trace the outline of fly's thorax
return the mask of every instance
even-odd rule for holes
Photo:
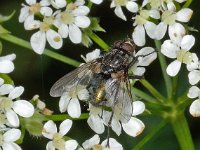
[[[102,62],[102,72],[106,74],[110,74],[114,72],[122,70],[127,69],[127,68],[131,62],[133,58],[133,53],[128,52],[123,50],[118,49],[114,49],[112,50],[104,56],[104,58]]]

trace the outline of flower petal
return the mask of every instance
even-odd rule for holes
[[[129,121],[128,123],[125,123],[127,124],[122,123],[123,130],[129,135],[133,137],[135,137],[139,135],[144,130],[145,126],[142,121],[136,118],[132,117]]]
[[[176,76],[178,73],[181,67],[181,62],[177,60],[174,61],[168,65],[167,69],[166,70],[168,75],[172,76]]]
[[[70,99],[71,99],[67,93],[63,93],[63,94],[60,99],[59,104],[59,109],[61,113],[65,112],[67,109]]]
[[[35,33],[31,36],[31,41],[30,39],[31,45],[32,47],[35,52],[39,54],[42,54],[44,50],[46,43],[46,37],[44,32],[41,32],[39,31]]]
[[[96,4],[98,4],[102,3],[103,0],[89,0],[92,2]]]
[[[75,150],[77,148],[78,144],[76,140],[69,140],[65,142],[65,150]]]
[[[90,9],[88,7],[84,6],[79,6],[77,9],[73,10],[72,14],[75,16],[83,16],[87,15],[90,11]]]
[[[85,141],[82,145],[84,149],[88,149],[93,147],[95,145],[99,144],[100,140],[100,138],[98,134],[95,134],[93,137]]]
[[[8,94],[14,89],[13,85],[7,84],[3,84],[0,88],[0,95],[4,95]]]
[[[14,69],[14,65],[12,61],[8,60],[0,60],[0,73],[7,73],[5,74],[12,72]]]
[[[138,11],[138,7],[137,3],[136,3],[133,1],[129,1],[126,3],[126,7],[129,11],[134,13]]]
[[[117,16],[122,19],[126,21],[126,18],[123,12],[121,7],[117,6],[114,11]]]
[[[188,76],[189,80],[189,82],[192,86],[193,85],[197,84],[200,80],[200,71],[198,70],[194,70],[190,72],[189,72]]]
[[[21,131],[18,129],[11,129],[7,131],[3,134],[3,139],[7,142],[13,142],[17,141],[20,137],[21,135]]]
[[[76,25],[72,24],[73,25],[69,25],[69,37],[72,42],[76,44],[81,42],[82,40],[82,35],[81,31]]]
[[[194,101],[191,105],[189,110],[190,114],[194,117],[200,117],[200,100],[198,99]]]
[[[104,149],[107,150],[105,149],[114,150],[123,150],[123,148],[121,144],[117,142],[114,138],[109,138],[109,143],[108,145],[107,139],[103,141],[101,145],[102,145],[103,149]],[[108,147],[109,144],[109,149]]]
[[[55,147],[52,141],[49,141],[46,146],[46,150],[55,150]]]
[[[164,22],[160,22],[156,27],[155,31],[154,29],[155,33],[155,39],[158,40],[162,39],[164,36],[167,30],[167,26]]]
[[[139,76],[143,76],[145,72],[145,68],[143,67],[135,67],[137,68],[133,70],[133,74]]]
[[[103,122],[103,120],[97,115],[90,115],[87,121],[87,122],[91,129],[97,133],[98,134],[102,134],[104,132],[105,128]]]
[[[63,135],[63,136],[69,131],[72,126],[72,121],[68,119],[64,120],[60,125],[59,129],[59,133]]]
[[[89,18],[85,16],[79,16],[75,17],[75,23],[78,27],[83,28],[87,28],[90,24],[91,22]]]
[[[57,9],[65,7],[67,3],[66,0],[51,0],[51,5],[55,8]]]
[[[155,19],[160,19],[160,12],[159,11],[155,9],[152,9],[149,11],[150,15],[149,13],[150,17],[151,17]]]
[[[132,105],[133,105],[133,111],[132,115],[135,116],[140,114],[144,112],[145,108],[145,104],[141,101],[134,101]]]
[[[49,120],[49,121],[45,123],[43,127],[42,134],[43,136],[49,139],[53,139],[53,136],[56,132],[57,134],[57,128],[55,123],[51,120]]]
[[[16,58],[16,54],[13,53],[8,55],[2,56],[0,57],[0,61],[4,60],[8,60],[12,61]]]
[[[36,20],[34,20],[34,17],[35,16],[31,15],[27,17],[24,23],[24,26],[25,30],[31,30],[38,29],[40,26],[40,21]]]
[[[29,7],[27,6],[23,6],[25,7],[21,8],[19,18],[19,22],[21,23],[25,21],[25,20],[29,15]]]
[[[186,95],[190,98],[195,98],[199,96],[200,89],[196,86],[192,86],[189,90],[188,94]]]
[[[181,43],[181,48],[185,50],[190,50],[193,45],[194,45],[195,41],[195,40],[194,36],[190,35],[185,35],[182,40]]]
[[[22,150],[16,143],[6,142],[4,142],[2,146],[3,150]]]
[[[67,38],[68,36],[69,30],[67,25],[63,24],[58,28],[58,33],[60,34],[62,38]]]
[[[10,92],[8,97],[12,99],[18,98],[20,95],[21,97],[21,95],[24,91],[24,87],[20,86],[16,87]]]
[[[180,46],[181,44],[182,39],[186,32],[184,26],[183,25],[179,23],[175,23],[175,24],[169,26],[168,32],[171,40],[175,43]]]
[[[154,39],[156,34],[155,35],[156,24],[153,23],[149,21],[147,21],[144,25],[144,26],[146,30],[147,35],[151,38]]]
[[[71,99],[68,105],[68,106],[67,110],[69,115],[74,118],[79,118],[81,114],[81,110],[79,101],[77,100],[79,99],[73,98],[75,99]]]
[[[177,51],[180,50],[179,47],[170,40],[165,40],[163,44],[161,46],[161,53],[166,56],[170,58],[176,58],[177,56]]]
[[[1,77],[0,80],[0,87],[4,82],[4,81]]]
[[[34,113],[34,109],[33,105],[29,102],[25,100],[18,100],[14,102],[13,106],[13,110],[18,114],[23,117],[27,117],[25,118],[31,117]]]
[[[51,47],[56,48],[54,49],[58,49],[62,47],[63,43],[63,41],[60,35],[61,34],[59,34],[55,31],[51,29],[46,32],[46,36],[47,40]]]
[[[111,124],[112,130],[119,136],[121,133],[121,126],[120,122],[113,118]]]
[[[6,110],[6,116],[9,124],[14,127],[19,127],[19,119],[16,113],[12,110],[8,110],[7,112]]]
[[[27,4],[31,5],[36,4],[36,0],[25,0]]]
[[[176,20],[180,21],[181,22],[188,22],[190,19],[193,13],[194,12],[190,9],[188,8],[184,8],[182,9],[176,13]]]
[[[146,43],[145,36],[145,31],[143,26],[141,25],[137,25],[139,26],[136,26],[132,35],[132,37],[134,41],[134,43],[138,46],[142,46]]]
[[[79,90],[77,94],[79,99],[81,100],[85,100],[89,99],[89,93],[87,89],[81,89],[83,90]]]
[[[51,16],[53,14],[53,10],[49,7],[41,7],[40,12],[43,16]]]

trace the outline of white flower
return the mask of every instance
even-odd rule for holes
[[[67,110],[68,113],[71,117],[76,118],[80,117],[81,113],[81,108],[79,102],[79,100],[87,100],[89,98],[89,94],[87,90],[86,90],[84,86],[78,85],[80,86],[73,86],[73,84],[70,88],[69,86],[67,90],[66,88],[66,92],[64,92],[60,99],[59,104],[59,108],[61,112],[65,112]],[[75,83],[74,85],[76,85]]]
[[[55,123],[51,120],[50,120],[44,124],[43,130],[42,133],[43,136],[51,140],[52,140],[47,143],[46,149],[47,149],[56,150],[54,149],[63,150],[74,150],[76,149],[78,145],[77,141],[73,140],[71,140],[65,141],[63,136],[65,136],[68,132],[70,129],[72,125],[72,121],[68,119],[66,119],[60,124],[59,129],[59,133]]]
[[[89,12],[90,11],[88,7],[83,5],[85,3],[83,2],[77,1],[74,3],[69,3],[67,6],[65,11],[58,13],[54,22],[54,25],[58,28],[58,32],[61,36],[63,38],[67,38],[69,35],[70,40],[74,43],[80,43],[82,40],[82,33],[80,29],[78,28],[87,28],[90,24],[91,23],[90,19],[86,16]]]
[[[196,54],[189,52],[189,51],[194,44],[195,42],[195,38],[191,35],[185,35],[182,39],[180,45],[175,44],[172,40],[167,40],[162,44],[161,49],[161,53],[170,58],[175,59],[172,63],[169,64],[166,71],[167,71],[167,75],[168,74],[171,76],[176,76],[178,73],[181,67],[182,62],[183,63],[187,65],[191,64],[196,58]]]
[[[161,18],[162,22],[160,22],[157,26],[155,30],[155,39],[159,40],[163,38],[167,30],[168,25],[169,27],[169,34],[171,37],[174,33],[174,32],[178,35],[176,36],[181,36],[183,31],[184,32],[185,32],[182,24],[176,22],[176,21],[183,22],[185,22],[184,23],[189,21],[193,13],[194,12],[190,9],[188,8],[184,8],[180,10],[177,12],[172,11],[174,10],[166,10],[162,13],[162,17]]]
[[[37,21],[31,21],[26,25],[29,26],[30,24],[30,29],[33,25],[35,29],[38,28],[39,28],[39,31],[38,31],[32,35],[30,41],[31,41],[31,45],[34,51],[39,54],[42,54],[44,50],[46,44],[46,40],[47,40],[51,47],[56,48],[54,49],[59,49],[63,45],[63,41],[60,34],[59,34],[55,31],[52,28],[51,30],[51,25],[53,25],[54,20],[54,16],[56,14],[52,14],[54,15],[47,17],[44,17],[43,22]],[[27,28],[29,28],[28,26]]]
[[[188,96],[190,98],[197,98],[197,99],[193,101],[193,102],[190,106],[190,107],[189,111],[192,116],[195,117],[200,117],[200,90],[197,86],[193,86],[189,89]]]
[[[0,59],[0,73],[9,73],[13,71],[14,69],[14,65],[12,61],[16,58],[16,55],[14,54],[9,54],[11,55],[1,56]]]
[[[22,6],[19,17],[19,21],[20,23],[25,22],[26,25],[26,21],[34,20],[34,15],[38,13],[42,13],[40,14],[47,16],[51,16],[51,15],[53,11],[50,7],[46,7],[50,5],[49,1],[47,0],[41,0],[38,4],[36,0],[25,0],[28,5],[28,6],[24,4],[22,4],[23,8]]]
[[[121,144],[117,142],[114,138],[109,138],[109,145],[107,145],[108,143],[107,144],[107,139],[105,140],[100,144],[100,139],[99,135],[95,134],[97,135],[95,135],[91,138],[85,141],[82,145],[84,149],[96,149],[111,150],[123,150],[123,148]]]
[[[21,135],[21,131],[18,129],[10,129],[8,130],[4,133],[1,132],[0,137],[0,149],[5,150],[21,150],[21,148],[15,143],[13,143],[19,139]]]
[[[114,114],[112,118],[111,125],[112,130],[119,136],[121,133],[121,131],[122,127],[124,131],[129,135],[135,137],[141,133],[145,127],[142,121],[134,117],[130,117],[132,118],[126,123],[120,123],[120,120],[117,115],[117,111],[116,113],[116,115],[114,111]],[[108,122],[109,122],[111,116],[111,112],[104,110],[102,112],[102,108],[97,107],[90,105],[90,109],[89,107],[90,112],[89,117],[87,121],[90,128],[98,134],[102,134],[103,133],[105,129],[104,125],[108,126]],[[135,101],[132,103],[133,111],[132,116],[135,116],[141,114],[145,109],[145,104],[140,101]]]
[[[145,72],[145,68],[143,67],[148,66],[157,58],[157,54],[156,52],[153,48],[149,47],[144,47],[135,54],[135,57],[138,57],[138,62],[135,63],[130,69],[133,73],[135,75],[139,76],[143,76],[144,72]]]
[[[0,96],[1,94],[0,101],[0,111],[5,114],[6,117],[9,125],[11,126],[18,127],[19,125],[19,120],[18,115],[24,117],[30,117],[32,116],[34,112],[34,108],[32,104],[29,102],[25,100],[20,100],[12,101],[15,99],[19,97],[20,97],[24,90],[25,89],[21,86],[17,87],[13,87],[13,86],[8,84],[4,84],[0,86]],[[8,97],[6,97],[4,96],[8,94],[9,94]]]
[[[85,58],[82,54],[81,56],[86,63],[91,61],[100,57],[100,49],[97,49],[93,50],[93,51],[86,54],[86,56]]]
[[[160,15],[158,11],[156,10],[140,10],[139,13],[141,13],[132,18],[135,20],[133,26],[137,26],[134,28],[134,32],[132,33],[132,37],[134,41],[134,43],[138,46],[142,46],[146,43],[145,34],[145,29],[147,34],[150,38],[154,39],[155,37],[155,32],[156,24],[155,24],[152,22],[148,20],[150,16],[151,17],[155,19],[159,19],[160,17]]]
[[[134,13],[138,11],[138,5],[135,1],[137,0],[112,0],[110,7],[113,8],[115,7],[115,10],[114,11],[117,16],[122,19],[126,21],[126,17],[123,12],[121,7],[125,6],[127,9],[129,11],[133,13]]]

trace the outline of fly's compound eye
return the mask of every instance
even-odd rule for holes
[[[133,45],[130,43],[123,43],[121,46],[122,49],[129,52],[134,52],[135,48],[135,45]]]
[[[120,49],[123,42],[124,41],[119,40],[119,41],[114,42],[114,48],[116,48]]]

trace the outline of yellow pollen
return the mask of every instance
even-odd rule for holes
[[[62,39],[58,36],[56,36],[56,38],[55,36],[53,40],[56,42],[60,42],[61,40]]]

